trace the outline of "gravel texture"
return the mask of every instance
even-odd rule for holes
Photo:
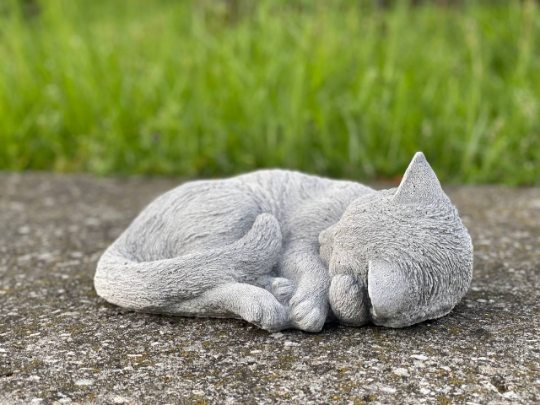
[[[92,279],[97,259],[149,200],[180,183],[173,179],[98,179],[90,177],[32,173],[0,175],[0,403],[43,404],[68,403],[131,404],[262,404],[266,403],[333,404],[395,403],[470,404],[540,403],[540,189],[514,189],[499,187],[466,187],[446,189],[471,233],[475,247],[475,269],[471,290],[451,314],[441,319],[398,330],[375,327],[350,328],[330,325],[317,335],[294,331],[270,334],[239,320],[193,319],[133,313],[107,304],[95,294]]]

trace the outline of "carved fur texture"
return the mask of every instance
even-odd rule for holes
[[[398,189],[378,191],[354,182],[333,180],[285,170],[263,170],[228,179],[189,182],[159,197],[147,207],[101,257],[95,276],[95,287],[98,294],[109,302],[133,310],[184,316],[241,318],[270,332],[291,328],[318,333],[330,321],[357,326],[369,323],[391,327],[403,327],[445,315],[456,305],[467,291],[472,277],[473,249],[469,234],[422,153],[416,153]]]

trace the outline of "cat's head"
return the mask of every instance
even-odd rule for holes
[[[468,289],[472,276],[473,249],[470,237],[459,217],[457,211],[443,191],[435,174],[422,153],[417,153],[410,164],[399,187],[395,189],[376,192],[358,198],[347,208],[339,222],[320,234],[321,257],[329,266],[330,275],[335,276],[330,291],[330,301],[334,313],[343,323],[360,324],[369,322],[390,327],[402,327],[447,314],[460,300]]]

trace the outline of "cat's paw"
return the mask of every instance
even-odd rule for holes
[[[297,291],[290,302],[291,322],[294,328],[309,332],[320,332],[324,325],[327,317],[328,309],[328,301],[324,294],[308,292]]]
[[[341,323],[348,325],[357,326],[363,325],[369,322],[368,300],[367,291],[362,280],[350,275],[335,275],[332,279],[329,291],[329,300],[332,311]]]
[[[270,331],[278,331],[290,327],[290,321],[289,308],[285,305],[280,304],[276,298],[270,292],[263,288],[248,284],[242,283],[227,283],[207,292],[200,299],[198,305],[202,307],[218,309],[220,313],[226,312],[246,321],[254,324],[263,329]]]
[[[287,307],[278,303],[274,300],[276,302],[269,302],[268,300],[260,299],[252,300],[249,310],[243,314],[243,319],[267,331],[274,332],[282,330],[288,327],[289,323],[289,313]]]
[[[293,281],[286,278],[281,277],[277,277],[272,280],[270,289],[272,293],[280,303],[285,304],[289,302],[289,301],[296,291],[296,285]]]

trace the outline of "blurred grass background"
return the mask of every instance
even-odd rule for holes
[[[441,180],[457,182],[493,182],[517,185],[540,184],[540,13],[536,1],[466,1],[442,6],[433,2],[399,2],[379,8],[377,1],[269,0],[201,0],[197,1],[91,0],[0,0],[0,169],[23,170],[85,171],[100,174],[177,174],[190,177],[228,175],[262,167],[284,167],[325,175],[366,180],[400,176],[416,150],[424,151]]]

